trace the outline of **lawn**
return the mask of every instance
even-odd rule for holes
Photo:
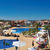
[[[50,29],[50,26],[47,28]]]

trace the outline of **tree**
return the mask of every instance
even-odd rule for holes
[[[42,26],[46,28],[43,28],[47,30],[48,28],[48,26],[47,25]]]
[[[35,28],[38,33],[38,31],[39,23],[36,23],[35,26],[37,28]]]

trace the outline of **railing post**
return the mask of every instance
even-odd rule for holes
[[[50,46],[50,36],[48,30],[47,31],[48,35],[49,44]]]

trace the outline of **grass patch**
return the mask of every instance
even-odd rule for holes
[[[47,28],[50,29],[50,26]]]

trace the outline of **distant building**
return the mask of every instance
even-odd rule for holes
[[[28,26],[35,27],[35,24],[38,23],[42,26],[45,25],[46,25],[50,26],[50,20],[39,20],[41,21],[37,20],[14,20],[16,21],[10,20],[12,21],[0,21],[0,25],[4,26],[8,25],[14,27],[27,27]]]
[[[50,26],[50,20],[41,20],[42,25],[46,25]]]

